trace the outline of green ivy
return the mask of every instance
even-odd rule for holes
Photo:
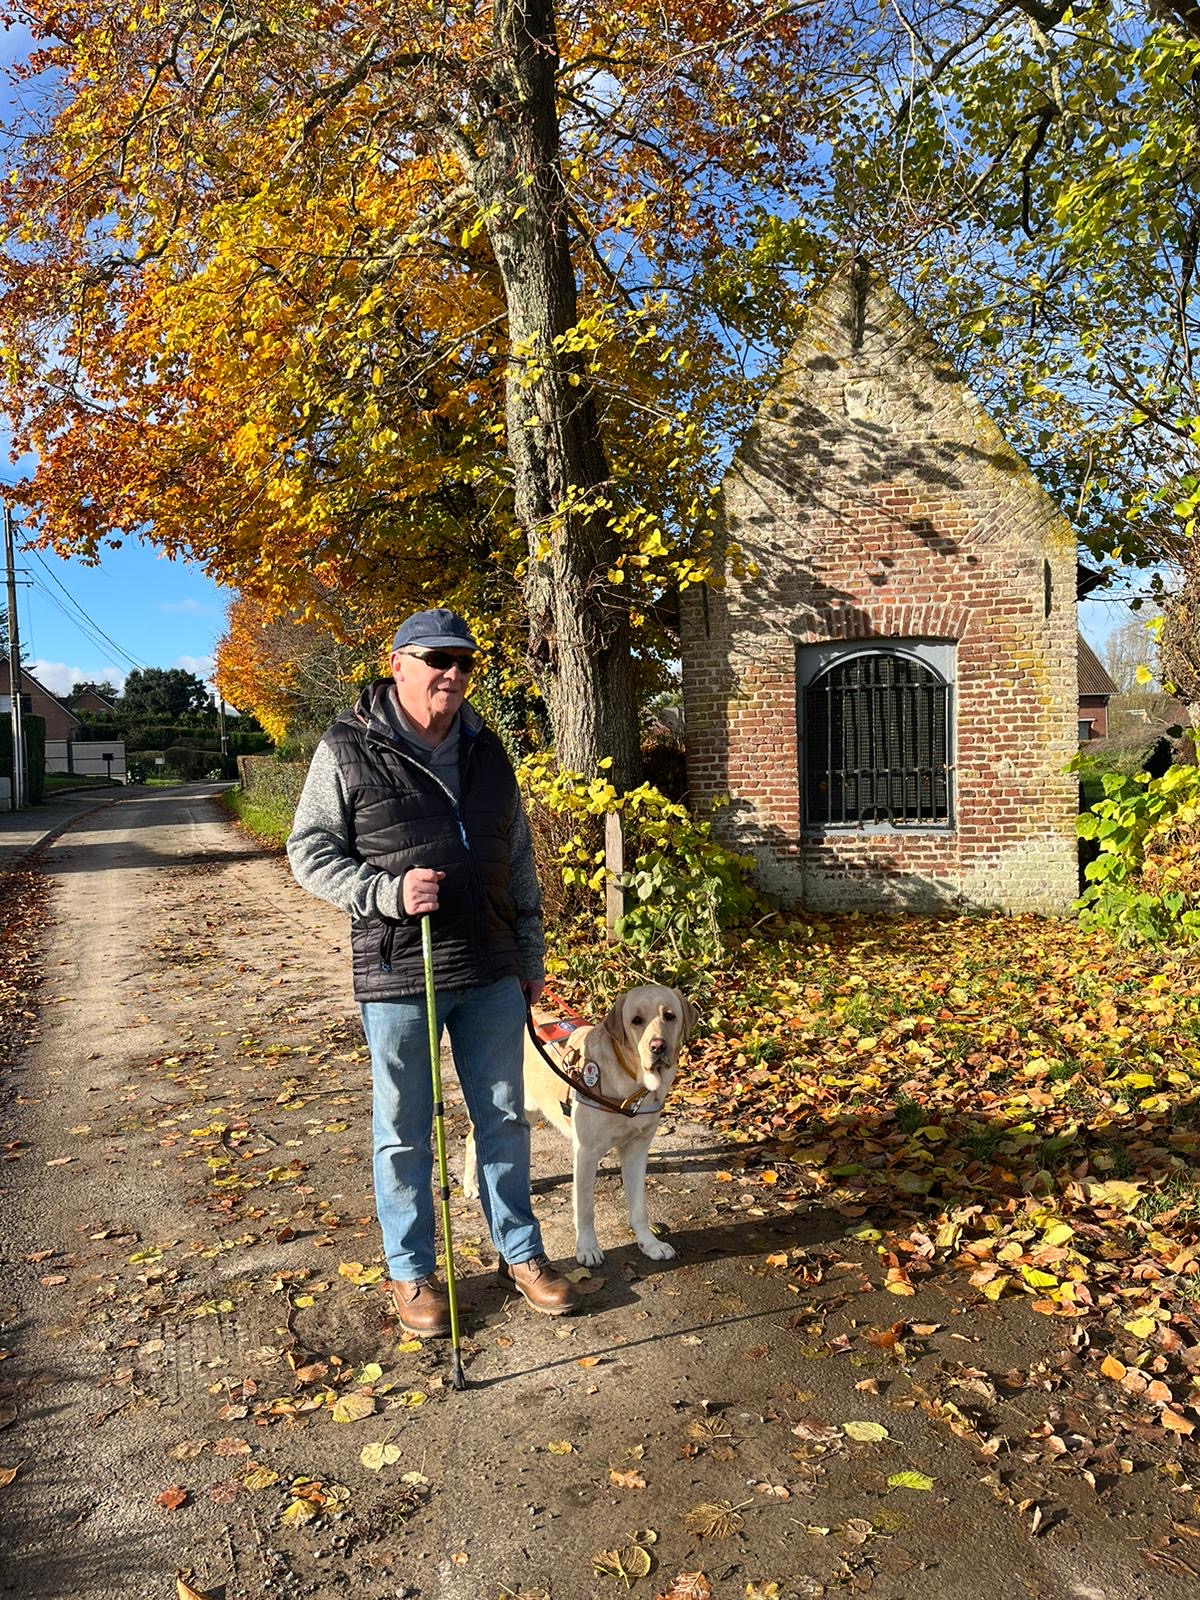
[[[603,775],[594,779],[556,768],[548,753],[530,757],[519,770],[523,790],[554,814],[577,819],[578,829],[558,847],[558,867],[564,884],[587,891],[595,899],[599,924],[608,879],[603,850],[588,846],[588,822],[613,811],[621,817],[626,861],[633,862],[618,880],[625,892],[625,910],[615,929],[621,941],[644,956],[651,953],[677,973],[691,967],[708,965],[724,957],[724,931],[749,914],[758,902],[748,875],[755,862],[731,851],[714,838],[710,826],[648,784],[621,794]]]
[[[1143,871],[1148,844],[1177,823],[1200,822],[1200,767],[1172,765],[1160,779],[1143,772],[1128,776],[1113,772],[1102,775],[1104,797],[1078,818],[1078,836],[1098,842],[1099,854],[1085,869],[1088,886],[1077,903],[1083,927],[1103,927],[1125,944],[1158,944],[1174,941],[1200,940],[1200,911],[1174,883],[1169,869],[1148,880]]]

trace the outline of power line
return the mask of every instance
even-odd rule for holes
[[[30,586],[36,589],[45,601],[52,605],[83,638],[96,650],[106,656],[114,654],[114,647],[83,621],[73,614],[44,583],[35,577],[30,580]]]
[[[37,557],[38,564],[46,574],[59,588],[82,618],[86,625],[102,638],[110,650],[117,651],[118,656],[122,656],[129,662],[131,667],[146,667],[146,662],[140,660],[135,656],[131,656],[130,652],[117,643],[116,638],[110,638],[102,628],[83,608],[78,601],[58,576],[46,563],[43,559],[41,550],[30,550],[29,554]],[[46,598],[52,601],[54,597],[46,589]],[[91,643],[96,643],[95,639],[88,635],[91,639]],[[62,610],[62,606],[59,606],[59,610]],[[74,619],[69,619],[69,621],[74,621]]]

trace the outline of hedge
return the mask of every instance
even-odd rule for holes
[[[283,761],[272,755],[240,755],[237,759],[238,774],[243,792],[257,800],[266,803],[276,802],[293,810],[298,802],[308,768],[308,763]]]
[[[25,738],[27,799],[29,804],[40,804],[44,798],[45,780],[45,720],[38,716],[27,714],[22,719]],[[0,722],[0,775],[12,780],[12,744],[11,721],[6,715]]]

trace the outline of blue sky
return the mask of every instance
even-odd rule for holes
[[[228,592],[217,587],[197,565],[166,559],[150,546],[128,541],[117,551],[106,551],[97,567],[44,552],[22,551],[17,536],[18,610],[23,658],[29,670],[53,693],[66,693],[78,680],[109,681],[120,687],[132,666],[181,667],[206,680],[211,674],[215,644],[223,631]]]

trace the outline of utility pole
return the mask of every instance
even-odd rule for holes
[[[12,764],[11,809],[15,811],[24,803],[26,789],[25,776],[25,757],[22,726],[20,657],[14,552],[13,518],[10,505],[6,498],[3,508],[3,528],[7,581],[8,649],[12,738]]]
[[[223,760],[228,756],[228,749],[225,704],[222,696],[218,696],[219,731],[220,751]]]

